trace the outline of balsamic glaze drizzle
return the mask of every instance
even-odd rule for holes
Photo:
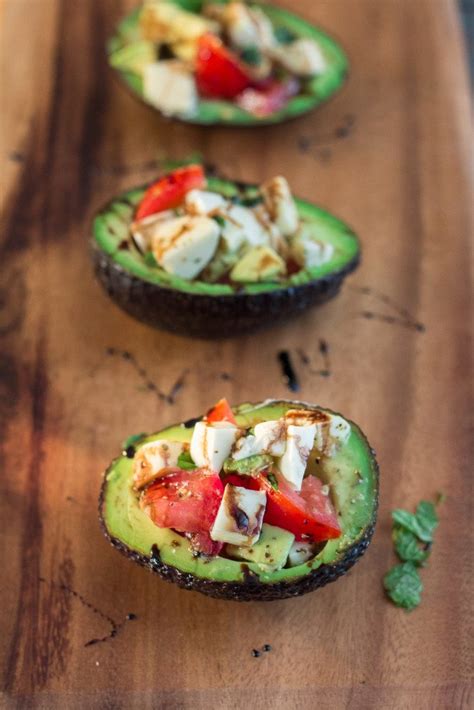
[[[372,310],[364,310],[359,313],[360,316],[369,320],[376,320],[394,325],[398,325],[421,333],[426,330],[425,325],[416,319],[414,315],[406,308],[398,304],[390,297],[382,292],[367,286],[351,286],[352,290],[367,296],[372,296],[375,302],[389,307],[397,315],[379,313]]]
[[[133,354],[128,351],[117,349],[109,346],[106,350],[106,354],[110,356],[120,357],[131,364],[134,369],[141,379],[147,390],[153,392],[160,402],[165,402],[171,405],[175,403],[177,395],[184,386],[186,377],[189,371],[187,369],[182,372],[172,386],[169,392],[163,392],[149,376],[145,368],[140,365]]]
[[[282,374],[283,380],[289,389],[294,392],[299,391],[300,387],[299,381],[291,361],[290,352],[286,351],[280,351],[277,356],[280,363]]]

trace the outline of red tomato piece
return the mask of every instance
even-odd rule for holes
[[[215,556],[219,554],[224,547],[224,543],[212,540],[208,532],[200,532],[198,533],[188,533],[186,536],[190,541],[192,549],[205,555],[210,556]]]
[[[208,533],[214,523],[223,494],[224,486],[218,475],[198,469],[191,471],[177,469],[172,473],[159,479],[145,491],[142,502],[143,507],[149,507],[150,517],[158,527],[171,528],[181,532],[198,533]]]
[[[226,398],[223,398],[217,402],[215,406],[210,409],[207,413],[204,419],[208,422],[217,422],[226,421],[233,424],[237,426],[237,423],[229,403]]]
[[[293,533],[297,540],[303,540],[317,542],[339,537],[342,532],[335,512],[329,497],[322,493],[322,482],[314,476],[309,476],[304,479],[300,494],[293,490],[282,477],[278,476],[277,482],[278,488],[274,488],[268,478],[263,474],[254,477],[234,474],[225,477],[224,482],[254,490],[259,489],[264,490],[267,494],[267,503],[263,522],[280,527]]]
[[[284,82],[274,80],[270,83],[259,88],[248,88],[237,98],[237,103],[241,108],[258,117],[265,117],[277,112],[283,108],[292,97],[299,93],[300,87],[300,82],[295,78],[291,78]]]
[[[189,190],[203,188],[206,183],[205,173],[202,165],[192,164],[178,169],[159,179],[148,188],[137,209],[136,218],[138,220],[167,209],[173,209],[179,206]]]
[[[252,84],[252,80],[237,56],[231,50],[227,49],[218,37],[210,33],[206,33],[199,38],[195,71],[196,81],[199,92],[203,95],[211,98],[232,99]]]

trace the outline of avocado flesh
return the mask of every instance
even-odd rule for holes
[[[237,125],[262,125],[282,122],[306,113],[327,100],[339,90],[344,83],[348,70],[348,60],[342,48],[330,36],[301,18],[282,8],[254,2],[271,20],[275,28],[282,28],[291,32],[296,38],[309,37],[317,42],[326,59],[326,67],[323,73],[303,82],[301,93],[289,101],[281,110],[263,118],[259,118],[245,111],[230,101],[200,99],[196,115],[188,117],[179,117],[180,120],[195,124],[210,125],[218,124]],[[114,66],[117,62],[116,55],[125,48],[142,40],[139,24],[140,8],[137,8],[120,22],[114,34],[108,41],[107,50],[110,64],[115,68],[126,86],[144,102],[142,75],[133,69],[133,63],[128,66],[119,60],[120,66]],[[194,12],[200,12],[203,3],[199,0],[169,0],[185,9]]]
[[[321,208],[308,202],[296,199],[299,214],[309,232],[313,231],[316,239],[331,243],[334,247],[334,253],[331,259],[321,266],[303,269],[279,282],[266,282],[236,286],[218,283],[209,283],[197,280],[189,281],[167,273],[162,269],[148,265],[139,251],[132,246],[126,249],[121,248],[124,242],[129,241],[131,224],[136,207],[144,195],[145,187],[129,191],[114,199],[95,217],[93,224],[93,236],[95,244],[118,266],[139,279],[161,287],[193,294],[218,296],[238,293],[255,294],[280,290],[309,283],[342,272],[356,262],[360,251],[358,238],[345,224]],[[229,198],[240,196],[239,189],[232,181],[214,177],[208,177],[208,188]],[[249,185],[243,194],[251,194],[256,190],[254,186]]]
[[[318,469],[318,474],[329,482],[342,530],[341,538],[328,541],[323,550],[311,560],[295,567],[276,570],[267,570],[252,562],[244,563],[222,557],[208,558],[194,557],[186,540],[169,529],[158,528],[140,508],[136,494],[132,489],[132,473],[133,461],[123,456],[115,459],[106,473],[101,500],[101,518],[107,535],[111,541],[129,556],[149,559],[153,554],[152,548],[158,549],[160,563],[201,579],[216,582],[246,582],[249,569],[256,580],[269,585],[281,582],[295,582],[323,565],[334,565],[344,561],[345,555],[365,537],[375,522],[378,492],[377,464],[367,441],[358,427],[351,423],[352,429],[349,439],[342,449],[331,459],[324,459]],[[238,424],[243,427],[250,427],[260,422],[277,419],[294,406],[295,402],[264,402],[260,405],[244,404],[234,410]],[[140,443],[162,438],[190,442],[193,429],[178,425],[144,438]],[[311,454],[310,462],[316,458]]]
[[[258,541],[251,546],[246,546],[226,545],[226,552],[230,557],[253,562],[258,565],[263,569],[280,569],[286,564],[289,552],[295,538],[293,534],[281,528],[264,523],[262,527],[261,533]]]

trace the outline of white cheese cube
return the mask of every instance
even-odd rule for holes
[[[178,464],[178,456],[189,448],[187,443],[164,440],[159,439],[145,444],[135,453],[133,464],[133,481],[136,488],[142,487],[158,476],[161,470],[170,467],[176,467]]]
[[[223,497],[215,521],[209,535],[213,540],[236,545],[252,545],[257,541],[260,535],[266,504],[266,493],[261,491],[248,490],[242,487],[226,484]]]
[[[248,8],[243,2],[230,2],[222,13],[221,20],[224,24],[233,46],[243,49],[250,47],[255,47],[261,50],[265,50],[273,45],[274,41],[272,24],[270,20],[262,11],[257,8]]]
[[[217,422],[210,425],[205,422],[197,422],[194,428],[190,448],[191,457],[198,467],[208,468],[213,471],[218,473],[222,468],[224,462],[229,456],[239,431],[236,427],[226,422]]]
[[[238,439],[232,452],[232,459],[238,461],[260,453],[256,447],[256,437],[250,433],[249,435],[242,437]]]
[[[283,176],[278,176],[263,184],[261,190],[265,203],[267,209],[273,221],[280,231],[282,235],[289,237],[295,233],[299,226],[299,217],[296,205],[290,190],[287,180]]]
[[[278,46],[272,49],[272,57],[282,64],[288,71],[297,76],[308,77],[323,73],[327,67],[325,58],[320,48],[316,42],[309,38],[300,38],[289,44]]]
[[[333,456],[347,441],[351,432],[351,425],[341,416],[320,410],[288,410],[285,415],[285,420],[289,423],[300,425],[307,425],[314,424],[316,427],[316,432],[314,445],[319,452],[327,456]]]
[[[226,207],[227,202],[223,196],[215,192],[193,189],[186,194],[185,201],[186,210],[191,214],[196,215],[202,215],[206,216],[217,211],[222,210]]]
[[[151,245],[151,241],[155,226],[159,223],[165,221],[176,218],[173,210],[164,210],[164,211],[152,214],[138,221],[131,222],[131,230],[133,239],[138,249],[143,253],[149,250]]]
[[[314,556],[314,544],[301,541],[295,541],[290,549],[288,556],[288,566],[293,567],[302,564],[310,559]]]
[[[222,229],[222,238],[227,250],[234,252],[238,250],[245,242],[253,246],[265,245],[269,243],[269,235],[265,228],[259,221],[251,209],[238,205],[233,205],[228,208],[224,217],[225,223]]]
[[[211,260],[217,248],[219,237],[219,225],[212,219],[205,217],[180,217],[158,224],[154,229],[152,242],[154,256],[162,268],[169,273],[188,279],[194,279]]]
[[[334,253],[334,246],[327,242],[322,242],[309,238],[305,238],[301,235],[297,235],[291,244],[291,253],[296,263],[303,267],[310,268],[320,266],[328,262],[332,257]]]
[[[273,456],[280,457],[284,454],[286,446],[286,426],[284,420],[276,420],[258,423],[254,428],[255,434],[255,448],[257,453],[267,453]]]
[[[163,114],[168,115],[190,116],[196,112],[198,100],[198,96],[194,77],[185,64],[178,60],[164,60],[146,65],[144,69],[143,82],[143,90],[145,99],[151,104],[160,110]]]
[[[287,432],[286,449],[284,454],[279,460],[278,465],[281,473],[293,489],[299,491],[301,487],[307,462],[312,449],[316,432],[316,425],[312,424],[300,426],[289,424],[287,428]]]

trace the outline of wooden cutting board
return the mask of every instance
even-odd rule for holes
[[[352,60],[351,78],[338,98],[306,118],[278,127],[252,130],[202,129],[163,121],[128,95],[112,76],[104,61],[104,41],[114,24],[133,3],[110,0],[8,0],[2,4],[2,204],[0,319],[2,487],[1,666],[5,707],[76,708],[469,708],[472,655],[471,518],[472,474],[468,459],[470,290],[468,273],[472,155],[470,151],[469,96],[456,2],[447,0],[306,0],[285,4],[340,37]],[[265,604],[218,601],[168,585],[117,554],[101,536],[96,512],[101,473],[127,434],[150,430],[199,414],[221,395],[235,402],[290,395],[280,375],[277,351],[288,349],[301,382],[300,397],[342,411],[362,425],[377,451],[381,469],[381,505],[376,536],[365,558],[340,582],[298,599]],[[283,327],[237,340],[202,343],[151,330],[120,312],[101,291],[90,270],[88,243],[91,215],[111,194],[153,178],[159,158],[183,158],[197,150],[229,176],[257,182],[280,172],[287,176],[296,194],[320,203],[350,223],[363,238],[363,263],[335,301]],[[390,509],[409,507],[440,490],[448,494],[429,567],[421,572],[425,586],[422,606],[410,615],[386,602],[380,580],[394,560],[390,535]],[[131,361],[110,353],[112,349],[131,352],[148,379],[167,391],[185,369],[187,381],[172,405],[158,400]],[[330,377],[321,377],[320,340],[328,342]],[[118,634],[104,643],[86,644],[118,628]],[[273,649],[256,659],[251,652],[265,643]],[[301,362],[299,347],[311,358],[311,367]]]

